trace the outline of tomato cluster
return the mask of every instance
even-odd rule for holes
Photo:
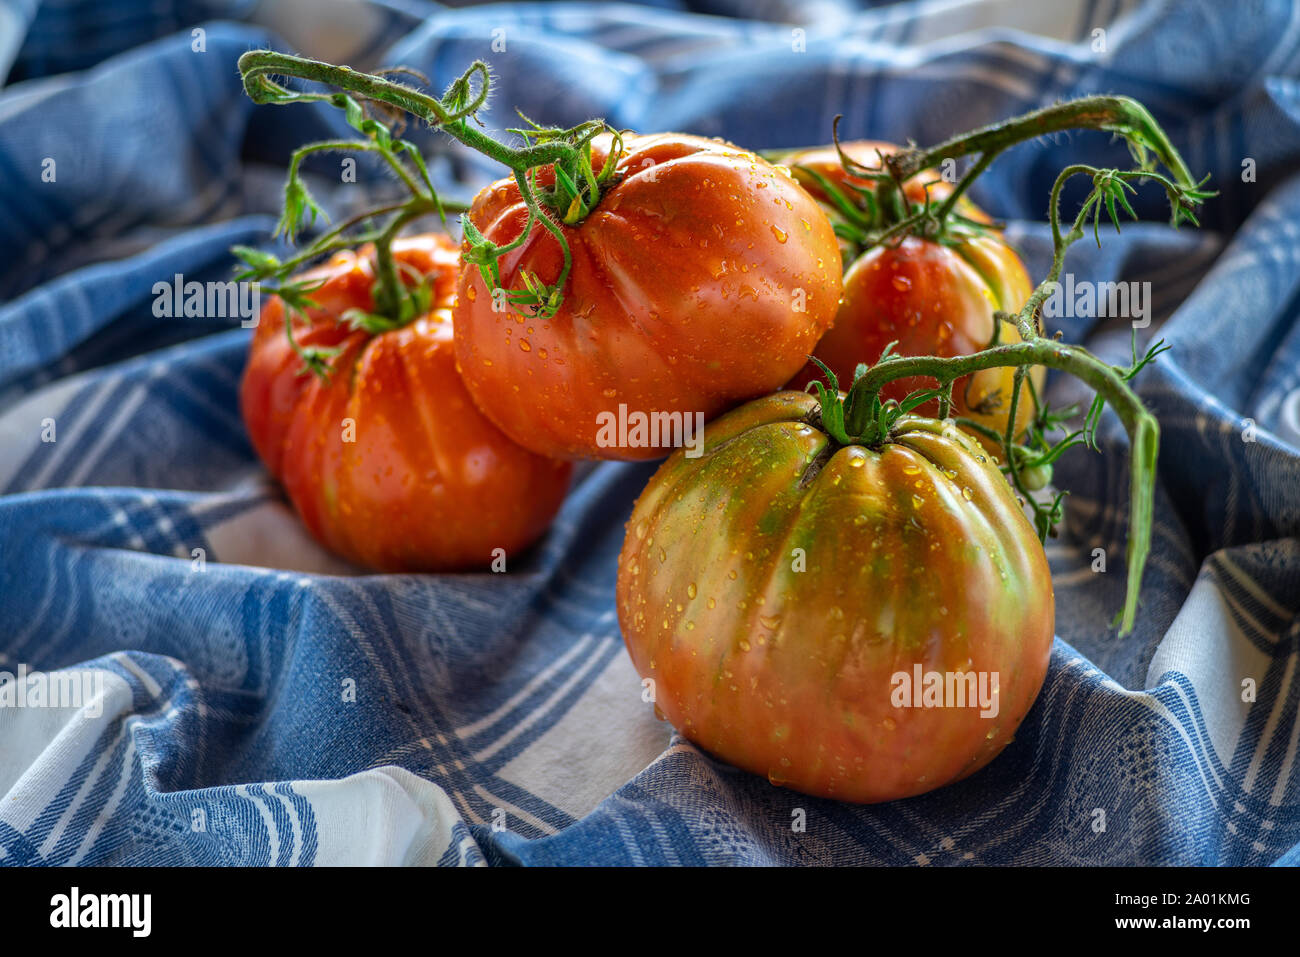
[[[717,757],[811,794],[869,803],[917,794],[977,772],[1009,742],[1043,684],[1054,631],[1052,582],[1040,540],[1059,518],[1060,495],[1047,506],[1031,500],[1027,475],[1090,436],[1103,404],[1115,406],[1134,443],[1128,599],[1121,620],[1130,628],[1147,547],[1158,427],[1126,383],[1159,349],[1124,370],[1042,335],[1026,270],[995,224],[963,195],[973,176],[955,185],[931,171],[945,149],[981,153],[975,176],[1000,148],[1073,122],[1121,133],[1175,171],[1171,180],[1145,164],[1131,173],[1073,165],[1061,175],[1089,174],[1094,186],[1070,230],[1061,230],[1053,191],[1054,270],[1088,216],[1127,207],[1128,182],[1155,178],[1169,193],[1175,224],[1205,197],[1152,117],[1131,99],[1102,97],[1046,109],[923,151],[864,141],[798,151],[777,164],[732,144],[681,134],[631,135],[592,121],[567,130],[527,129],[519,149],[496,143],[470,122],[487,97],[488,68],[477,63],[438,100],[393,81],[265,50],[241,57],[246,89],[257,102],[320,100],[269,81],[274,73],[326,82],[407,111],[504,163],[512,174],[482,190],[466,210],[460,248],[439,234],[394,240],[407,222],[443,209],[417,152],[343,92],[329,96],[412,191],[367,247],[312,246],[302,261],[335,251],[326,264],[286,282],[296,263],[244,250],[251,275],[282,280],[254,335],[240,398],[252,441],[315,537],[358,564],[393,572],[483,568],[536,542],[562,504],[575,458],[656,459],[680,441],[609,442],[608,416],[709,420],[702,447],[672,452],[635,504],[618,564],[617,611],[628,650],[664,718]],[[1043,365],[1078,374],[1099,396],[1081,431],[1053,445],[1044,436],[1062,421],[1038,402]],[[320,143],[295,153],[286,190],[286,231],[316,207],[297,175],[298,161]]]

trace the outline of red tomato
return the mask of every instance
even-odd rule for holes
[[[983,450],[950,422],[903,416],[881,447],[839,446],[822,430],[815,397],[786,391],[748,404],[712,423],[702,457],[675,453],[661,466],[634,507],[619,561],[617,603],[622,632],[638,673],[654,682],[657,709],[684,735],[723,760],[805,793],[856,802],[878,802],[919,794],[971,774],[991,761],[1011,739],[1043,684],[1053,638],[1053,595],[1046,557],[1011,488]],[[931,672],[954,692],[935,699],[948,706],[924,707]],[[918,668],[923,676],[918,698],[897,677],[911,681]],[[960,705],[971,679],[975,680],[975,707]]]
[[[843,284],[843,297],[835,322],[813,352],[847,387],[858,363],[875,364],[884,348],[894,341],[897,354],[951,356],[969,354],[987,346],[994,330],[994,310],[1018,312],[1034,289],[1021,259],[995,230],[983,235],[945,244],[911,235],[895,243],[874,246],[858,257],[850,251]],[[952,415],[967,417],[1000,432],[1005,429],[1014,382],[1013,369],[993,369],[956,381]],[[784,161],[792,167],[812,168],[836,185],[872,186],[871,181],[845,173],[833,148],[821,148],[792,155]],[[932,204],[950,196],[953,187],[931,170],[905,184],[908,200],[923,204],[927,183]],[[894,145],[861,141],[842,144],[847,156],[873,169],[879,166],[876,148],[888,155],[900,149]],[[882,391],[882,397],[902,400],[912,390],[934,388],[933,380],[897,379]],[[796,168],[795,175],[825,206],[833,221],[841,218],[816,180]],[[1022,390],[1017,415],[1017,431],[1026,425],[1034,409],[1026,390]],[[799,389],[823,374],[810,362],[788,384]],[[987,216],[963,199],[957,210],[967,217],[985,223]],[[1022,337],[1005,322],[1000,331],[1000,342],[1018,342]],[[920,407],[918,414],[937,414],[937,402]],[[1043,369],[1030,372],[1036,387],[1043,385]]]
[[[664,455],[664,446],[610,447],[600,440],[600,424],[623,405],[629,413],[701,413],[706,419],[743,400],[775,391],[795,373],[833,318],[840,294],[840,259],[832,229],[815,202],[786,173],[740,147],[691,135],[625,136],[614,185],[605,191],[594,211],[576,226],[562,227],[574,257],[561,308],[551,319],[531,318],[497,308],[476,267],[462,272],[455,309],[456,350],[464,380],[479,407],[512,438],[537,452],[554,456],[641,459]],[[521,235],[528,216],[514,180],[502,180],[477,195],[469,217],[485,238],[503,246]],[[525,270],[552,284],[563,266],[559,243],[537,224],[521,246],[501,259],[501,281],[505,288],[522,289]],[[611,146],[607,137],[593,143],[593,164],[599,169]],[[537,178],[543,186],[553,182],[553,170],[544,167]]]
[[[242,412],[256,450],[283,487],[311,533],[329,549],[358,563],[385,571],[435,571],[489,566],[498,547],[510,555],[537,540],[558,510],[568,486],[572,466],[536,455],[510,441],[477,411],[456,371],[450,306],[459,267],[456,244],[441,235],[422,235],[394,242],[394,258],[429,279],[433,293],[431,313],[400,328],[377,334],[353,330],[340,318],[348,308],[372,309],[373,248],[342,252],[308,275],[325,281],[311,296],[319,307],[295,321],[295,337],[302,348],[340,348],[327,383],[307,373],[285,335],[282,301],[273,297],[262,310],[241,388]]]

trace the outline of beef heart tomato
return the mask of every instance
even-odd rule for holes
[[[317,307],[294,318],[294,337],[300,349],[335,350],[327,378],[305,374],[301,358],[286,335],[283,300],[273,297],[262,310],[241,388],[241,407],[254,446],[315,537],[332,550],[362,565],[385,571],[436,571],[483,567],[530,544],[543,532],[564,500],[572,465],[536,455],[512,442],[478,412],[456,371],[450,306],[459,269],[456,244],[439,234],[396,240],[392,253],[408,282],[419,276],[431,286],[432,310],[408,324],[375,334],[355,328],[343,318],[349,309],[371,310],[374,275],[373,248],[341,252],[303,278],[322,283],[310,295]]]
[[[878,447],[838,444],[822,426],[818,400],[804,393],[783,392],[745,405],[712,423],[702,457],[675,453],[660,467],[635,505],[620,556],[617,591],[619,621],[638,673],[654,682],[656,708],[688,738],[728,762],[805,793],[857,802],[877,802],[919,794],[971,774],[990,762],[1011,739],[1043,684],[1053,637],[1053,595],[1045,553],[1009,485],[978,444],[949,422],[902,415]]]
[[[990,344],[995,330],[994,311],[1018,312],[1034,289],[1022,261],[997,231],[991,228],[964,230],[941,241],[909,234],[876,244],[860,253],[846,236],[855,231],[841,202],[863,199],[859,190],[874,192],[874,181],[846,170],[834,148],[824,147],[794,153],[783,160],[826,210],[840,234],[846,261],[842,301],[833,325],[812,353],[846,383],[851,381],[858,363],[875,363],[890,342],[898,355],[968,355]],[[968,418],[1000,434],[1005,430],[1014,382],[1014,370],[992,368],[953,383],[953,415]],[[903,193],[912,207],[945,200],[954,188],[932,170],[906,182]],[[886,143],[855,141],[840,145],[847,157],[871,170],[880,170],[880,157],[896,153],[900,147]],[[930,383],[904,379],[888,384],[882,396],[900,401],[910,392]],[[988,225],[988,217],[962,196],[954,211],[973,223]],[[1035,406],[1023,393],[1017,409],[1017,434],[1027,424]],[[798,389],[822,373],[810,362],[789,384]],[[1022,337],[1006,322],[998,332],[1000,342],[1017,342]],[[1043,385],[1042,369],[1030,373],[1036,387]],[[917,412],[934,415],[938,407],[933,402]]]
[[[778,390],[796,371],[834,317],[841,291],[840,258],[831,225],[816,203],[788,174],[747,151],[723,142],[678,134],[624,135],[612,181],[584,220],[562,228],[573,259],[561,303],[555,314],[531,316],[507,305],[502,293],[536,281],[556,283],[563,267],[562,247],[540,223],[522,236],[530,217],[515,179],[502,180],[479,193],[470,209],[469,221],[486,240],[502,247],[520,243],[500,258],[496,296],[477,267],[462,272],[455,309],[455,343],[462,374],[477,404],[507,435],[534,451],[552,456],[642,459],[665,455],[663,444],[613,447],[600,440],[600,424],[621,409],[644,415],[697,413],[707,419],[739,402]],[[613,146],[609,135],[593,140],[591,165],[600,170]],[[537,170],[537,190],[554,183],[552,166]]]

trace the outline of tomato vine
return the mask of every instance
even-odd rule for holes
[[[1119,617],[1120,633],[1129,633],[1134,623],[1140,584],[1150,545],[1159,426],[1129,386],[1130,380],[1165,348],[1159,341],[1139,357],[1134,329],[1133,362],[1124,368],[1107,364],[1085,349],[1043,334],[1039,312],[1061,274],[1067,249],[1085,235],[1090,217],[1099,243],[1099,221],[1104,210],[1118,231],[1121,207],[1136,219],[1124,193],[1132,180],[1152,180],[1164,188],[1174,211],[1175,224],[1183,219],[1196,223],[1195,208],[1213,194],[1201,188],[1204,182],[1190,186],[1145,168],[1126,172],[1075,164],[1061,171],[1051,193],[1050,217],[1054,248],[1052,268],[1017,315],[999,312],[996,319],[1016,327],[1022,342],[992,345],[973,354],[951,357],[893,355],[888,347],[874,366],[860,365],[846,395],[840,396],[834,376],[823,366],[830,388],[813,382],[821,404],[820,421],[831,437],[842,444],[878,445],[887,440],[895,423],[911,409],[934,398],[940,399],[940,418],[949,416],[953,382],[976,371],[1000,367],[1017,369],[1006,431],[1000,434],[964,419],[957,420],[1000,442],[1003,452],[1002,469],[1031,510],[1040,539],[1045,540],[1062,517],[1062,492],[1047,503],[1038,501],[1031,493],[1029,475],[1050,465],[1067,449],[1081,442],[1095,449],[1095,432],[1105,405],[1113,407],[1131,441],[1130,504],[1126,600]],[[1095,397],[1081,428],[1052,443],[1046,436],[1059,429],[1069,415],[1051,410],[1030,387],[1036,414],[1025,431],[1015,432],[1016,406],[1028,368],[1037,365],[1060,369],[1075,376],[1094,389]],[[1062,186],[1075,175],[1090,175],[1093,186],[1068,231],[1062,232],[1059,207]],[[890,381],[912,377],[934,379],[939,388],[914,392],[902,402],[879,400],[880,388]],[[1028,446],[1019,444],[1027,432]]]
[[[602,120],[590,120],[567,129],[541,127],[524,117],[527,127],[508,131],[522,138],[523,146],[506,146],[479,129],[478,112],[488,103],[492,74],[485,63],[477,60],[437,98],[396,80],[290,54],[259,50],[243,54],[238,63],[247,95],[257,104],[326,103],[343,110],[349,122],[366,139],[311,143],[294,152],[285,189],[285,210],[277,232],[292,241],[304,224],[323,214],[298,174],[301,161],[313,152],[355,150],[378,154],[412,195],[406,202],[367,213],[326,233],[300,254],[284,260],[240,246],[236,251],[249,267],[240,278],[284,280],[303,263],[336,249],[363,242],[375,243],[378,272],[372,313],[352,317],[361,327],[379,332],[411,321],[423,308],[419,283],[411,290],[401,281],[390,246],[402,227],[420,216],[437,213],[444,221],[447,209],[463,212],[468,208],[439,199],[417,146],[394,136],[389,126],[367,114],[362,102],[405,111],[512,170],[530,217],[518,241],[498,246],[482,236],[466,216],[462,218],[466,262],[478,268],[490,290],[501,289],[498,261],[524,241],[537,223],[551,233],[562,250],[564,263],[558,278],[549,285],[536,276],[523,275],[524,289],[503,289],[506,303],[531,315],[552,316],[560,306],[573,259],[562,227],[576,225],[594,209],[615,171],[621,138]],[[293,77],[336,87],[340,92],[316,93],[293,90],[273,80],[272,76]],[[593,167],[591,141],[605,131],[613,136],[613,147],[599,170]],[[346,237],[346,230],[378,215],[390,216],[383,227]],[[544,165],[554,168],[555,185],[540,187],[536,173]],[[317,369],[319,357],[306,359],[309,368]]]

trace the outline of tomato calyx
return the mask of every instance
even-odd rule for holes
[[[531,145],[564,142],[577,148],[573,154],[553,163],[554,185],[549,188],[538,187],[536,179],[537,167],[528,171],[529,184],[540,202],[556,214],[565,226],[579,225],[595,208],[605,188],[616,179],[618,161],[623,151],[623,135],[600,120],[590,120],[569,129],[545,128],[519,112],[527,127],[507,130]],[[610,133],[613,141],[600,170],[594,169],[591,146],[592,140],[602,133]]]
[[[900,242],[910,234],[954,246],[971,238],[987,235],[1001,228],[1001,224],[984,222],[966,216],[950,203],[939,204],[929,195],[934,182],[923,182],[924,200],[918,203],[908,196],[907,182],[896,173],[883,149],[876,149],[878,165],[870,167],[850,157],[843,148],[838,133],[839,115],[833,122],[832,140],[846,178],[836,183],[811,165],[795,164],[790,168],[796,178],[816,187],[838,214],[831,222],[837,236],[849,244],[849,261],[877,245]]]
[[[951,389],[916,390],[908,394],[901,402],[893,399],[880,400],[879,388],[870,391],[854,388],[868,370],[866,363],[859,365],[855,373],[855,381],[846,393],[841,392],[837,378],[832,370],[815,357],[809,357],[822,371],[826,378],[826,385],[818,380],[809,381],[806,390],[815,391],[819,404],[816,423],[838,447],[859,446],[877,450],[888,441],[898,420],[926,402],[939,398],[941,405],[940,418],[946,418]],[[887,361],[896,343],[890,343],[881,355],[879,362]]]

